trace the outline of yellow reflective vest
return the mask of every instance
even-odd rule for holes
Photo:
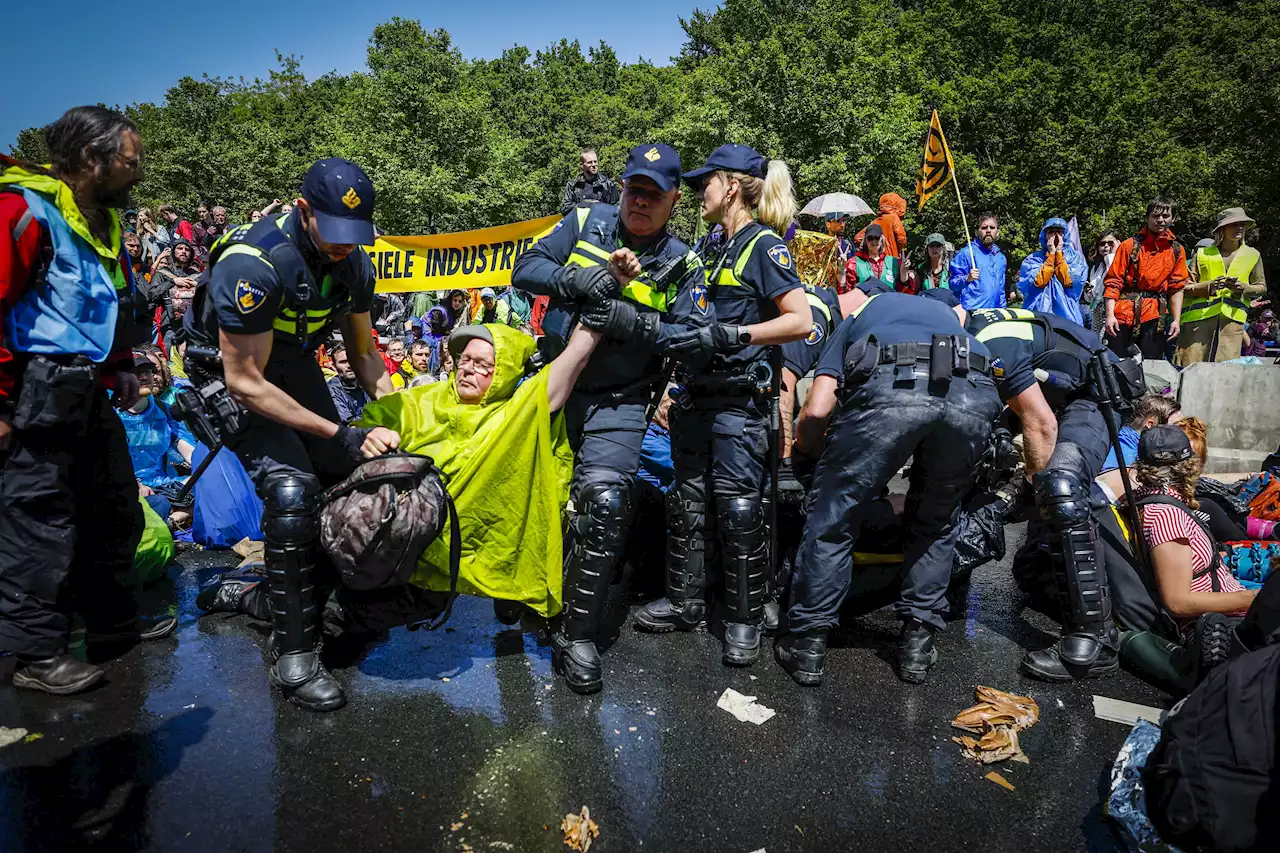
[[[1227,271],[1221,253],[1216,245],[1197,250],[1196,259],[1199,281],[1204,284],[1225,275],[1236,278],[1242,285],[1247,284],[1254,268],[1261,260],[1260,252],[1246,245],[1241,245]],[[1222,289],[1208,296],[1187,299],[1183,307],[1181,322],[1188,323],[1214,319],[1220,316],[1231,322],[1246,323],[1248,304],[1232,297],[1230,290]]]

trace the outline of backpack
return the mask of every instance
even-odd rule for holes
[[[1249,515],[1253,517],[1268,521],[1280,521],[1280,480],[1268,474],[1266,474],[1267,480],[1260,491],[1249,500]]]
[[[1280,557],[1280,542],[1256,541],[1236,541],[1223,543],[1227,550],[1223,558],[1223,562],[1231,572],[1243,585],[1253,588],[1260,587],[1270,575],[1274,559]]]
[[[1164,841],[1186,851],[1217,850],[1227,853],[1280,849],[1280,771],[1276,753],[1277,681],[1280,677],[1280,645],[1272,645],[1241,656],[1212,670],[1204,682],[1171,710],[1164,721],[1161,739],[1148,759],[1142,774],[1149,816]]]
[[[1242,501],[1247,505],[1269,485],[1276,482],[1276,476],[1265,469],[1266,465],[1262,473],[1254,474],[1236,487],[1238,499]]]

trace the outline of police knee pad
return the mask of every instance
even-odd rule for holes
[[[1040,472],[1034,476],[1032,485],[1036,503],[1043,521],[1054,530],[1062,530],[1088,523],[1092,516],[1088,491],[1082,477],[1073,471],[1051,469]]]
[[[725,499],[717,498],[718,511],[717,515],[724,536],[729,540],[734,537],[749,536],[756,534],[763,529],[765,517],[762,499],[755,497],[735,497]],[[732,542],[726,541],[726,546],[730,546]]]
[[[621,549],[625,543],[631,514],[631,488],[626,484],[610,482],[591,482],[582,487],[575,508],[578,515],[578,531],[584,540],[606,551],[616,551]]]
[[[267,475],[262,489],[264,505],[263,524],[264,537],[270,541],[288,545],[305,545],[315,541],[319,535],[319,514],[323,492],[321,485],[313,475],[290,471],[277,471]]]
[[[705,514],[705,507],[699,490],[681,486],[669,490],[666,496],[666,507],[670,532],[674,535],[690,535],[699,526]]]

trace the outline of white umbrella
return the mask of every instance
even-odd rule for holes
[[[813,199],[802,209],[801,213],[820,217],[830,214],[836,214],[853,217],[875,213],[860,197],[846,193],[829,193]]]

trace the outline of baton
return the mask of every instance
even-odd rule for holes
[[[187,479],[174,498],[174,503],[182,504],[190,493],[195,484],[207,469],[224,444],[220,439],[210,450],[207,455]]]
[[[1116,407],[1122,398],[1104,351],[1094,354],[1092,362],[1100,391],[1099,405],[1104,417],[1111,445],[1114,450],[1129,512],[1130,522],[1139,558],[1150,577],[1153,570],[1148,546],[1142,533],[1140,515],[1134,497],[1127,464],[1123,455],[1116,424]]]

